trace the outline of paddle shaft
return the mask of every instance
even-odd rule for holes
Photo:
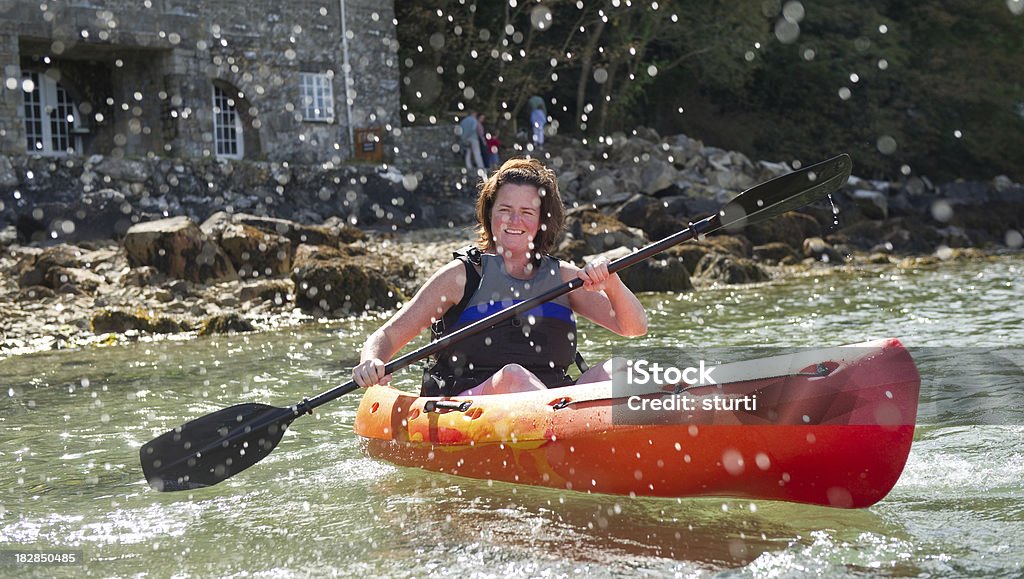
[[[484,331],[519,314],[551,301],[584,285],[583,279],[576,278],[560,286],[482,319],[434,341],[429,344],[389,362],[385,366],[385,374],[393,373],[443,350],[453,344]],[[692,223],[685,229],[613,261],[608,264],[608,270],[611,275],[642,261],[673,246],[718,229],[722,224],[718,213],[695,223]],[[295,412],[299,414],[311,412],[315,408],[354,391],[360,387],[351,380],[344,384],[305,400],[295,406]]]

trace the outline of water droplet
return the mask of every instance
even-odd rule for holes
[[[951,205],[946,200],[938,200],[933,203],[931,207],[931,213],[934,219],[943,223],[947,222],[952,218],[954,211]]]
[[[789,21],[795,23],[801,22],[805,16],[805,10],[801,2],[794,0],[789,2],[788,2],[783,6],[782,13],[784,18]]]
[[[774,29],[774,34],[779,41],[784,44],[790,44],[794,42],[799,38],[800,32],[800,28],[798,23],[789,20],[785,18],[780,18],[776,23]]]
[[[897,148],[897,143],[895,139],[888,135],[884,135],[879,137],[876,143],[876,146],[879,152],[885,155],[889,155],[895,152]]]
[[[530,17],[532,26],[538,30],[546,30],[550,28],[552,24],[552,14],[550,9],[545,6],[536,6],[531,11]]]

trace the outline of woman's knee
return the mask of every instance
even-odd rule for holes
[[[504,366],[499,370],[496,376],[497,379],[503,382],[519,382],[528,381],[536,376],[523,366],[515,363],[511,363]]]
[[[627,364],[627,359],[623,357],[615,357],[604,361],[599,365],[592,367],[582,374],[577,381],[577,384],[596,382],[614,379],[617,373],[624,377]]]
[[[491,383],[491,387],[495,393],[509,393],[543,389],[547,388],[540,379],[528,369],[518,364],[513,363],[505,365],[492,377]]]

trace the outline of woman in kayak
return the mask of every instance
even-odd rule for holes
[[[622,336],[640,336],[647,332],[647,317],[642,305],[616,274],[609,274],[607,261],[602,259],[580,268],[547,255],[560,235],[565,218],[555,173],[534,159],[509,159],[481,185],[476,205],[478,244],[435,272],[401,310],[369,337],[362,349],[360,362],[353,370],[353,380],[362,387],[388,383],[390,375],[384,375],[385,363],[429,326],[435,339],[510,306],[542,294],[577,277],[584,281],[582,288],[530,310],[477,335],[462,340],[440,352],[424,375],[421,396],[438,396],[494,394],[558,387],[575,383],[565,372],[577,358],[574,312]],[[593,382],[611,378],[611,360],[582,372],[576,383]]]

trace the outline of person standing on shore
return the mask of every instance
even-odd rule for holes
[[[501,164],[499,151],[502,143],[497,132],[489,135],[486,141],[485,158],[488,168],[493,168],[497,167]]]
[[[474,172],[474,161],[476,170],[484,170],[485,168],[481,153],[481,147],[479,131],[481,125],[478,119],[478,115],[476,111],[471,111],[460,121],[459,126],[461,133],[461,143],[464,150],[465,148],[465,163],[466,167],[470,172]]]
[[[486,115],[482,113],[477,116],[477,137],[480,147],[483,166],[486,170],[490,168],[486,145],[486,139],[487,135],[485,125]]]
[[[535,148],[542,149],[544,144],[544,133],[547,122],[547,114],[542,98],[534,96],[528,101],[530,105],[530,122],[532,133],[532,140]]]

